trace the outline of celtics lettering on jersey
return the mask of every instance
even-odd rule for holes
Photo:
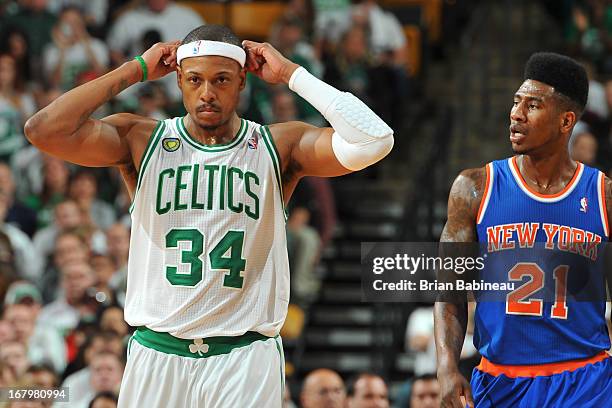
[[[239,168],[215,164],[189,164],[171,168],[163,169],[157,177],[156,212],[161,215],[172,211],[193,210],[212,211],[210,210],[229,211],[245,214],[255,220],[259,219],[259,195],[260,178],[254,172]],[[244,201],[237,198],[234,191],[245,190],[248,197]]]
[[[240,335],[247,331],[255,331],[271,336],[277,335],[286,315],[289,296],[289,270],[286,244],[285,219],[280,170],[280,158],[267,128],[244,120],[232,141],[223,145],[204,145],[189,135],[181,117],[160,122],[144,152],[131,213],[132,226],[125,313],[126,321],[132,326],[143,326],[184,338]]]

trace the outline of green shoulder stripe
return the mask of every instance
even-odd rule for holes
[[[277,150],[270,132],[268,126],[260,126],[262,138],[271,157],[272,161],[275,171],[275,176],[278,184],[280,195],[281,202],[283,206],[283,211],[286,221],[287,217],[286,210],[284,206],[284,197],[282,179],[281,174],[281,161],[280,156]]]
[[[136,190],[134,194],[134,198],[129,210],[130,214],[132,212],[136,202],[138,192],[139,192],[146,169],[152,155],[161,137],[165,130],[166,126],[164,121],[159,121],[152,134],[150,138],[143,154],[139,171],[138,176]]]

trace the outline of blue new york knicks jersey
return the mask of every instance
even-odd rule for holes
[[[595,264],[608,237],[607,215],[605,211],[604,178],[602,172],[579,163],[573,177],[564,190],[554,195],[541,195],[529,188],[520,174],[515,157],[487,164],[487,183],[478,215],[477,226],[478,240],[486,249],[490,262],[480,274],[486,279],[496,274],[500,280],[515,283],[515,288],[494,300],[480,302],[477,295],[474,342],[480,353],[492,363],[511,365],[534,365],[588,358],[611,348],[605,320],[605,282],[603,274],[590,266]],[[586,290],[591,292],[588,298],[578,300],[573,294]],[[570,261],[562,258],[566,254],[573,257]]]

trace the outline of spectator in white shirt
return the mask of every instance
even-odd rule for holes
[[[364,0],[353,8],[353,19],[355,23],[368,25],[370,34],[369,41],[371,50],[376,57],[384,58],[385,54],[391,53],[393,63],[400,65],[404,64],[405,56],[404,48],[406,44],[406,38],[401,25],[399,21],[395,15],[382,9],[375,0]]]
[[[34,237],[34,244],[40,254],[45,258],[49,256],[57,247],[57,241],[60,234],[74,230],[84,225],[83,215],[79,207],[75,201],[71,200],[66,200],[57,204],[54,211],[54,223],[47,227],[38,231]],[[105,252],[106,248],[105,237],[103,232],[99,230],[95,230],[91,237],[91,248],[97,252]]]
[[[95,285],[95,275],[88,263],[82,262],[71,263],[62,268],[60,272],[61,286],[63,290],[63,295],[53,302],[44,307],[39,316],[39,321],[47,323],[55,328],[60,334],[64,335],[77,326],[82,315],[89,313],[88,305],[85,302],[87,293],[87,289]]]
[[[84,18],[79,8],[70,6],[61,11],[58,22],[54,27],[52,32],[53,44],[49,44],[45,49],[43,57],[44,71],[48,82],[65,90],[69,90],[76,85],[78,76],[85,72],[91,72],[97,75],[103,74],[109,66],[109,52],[104,42],[98,39],[91,37],[87,31]]]
[[[414,372],[416,376],[436,371],[436,355],[434,335],[433,307],[420,307],[413,311],[410,315],[408,322],[406,336],[406,343],[408,349],[415,353]]]
[[[111,51],[111,59],[115,65],[119,65],[126,60],[141,54],[144,50],[145,34],[157,31],[162,42],[174,41],[184,38],[192,28],[205,24],[199,14],[189,8],[169,0],[146,0],[142,6],[127,12],[119,17],[113,25],[107,38],[107,43]],[[171,100],[176,101],[181,101],[181,94],[176,84],[176,74],[172,73],[159,80]],[[129,96],[134,96],[142,84],[138,84],[129,88],[118,96],[122,101]]]
[[[127,12],[117,19],[111,28],[107,40],[115,63],[120,63],[127,57],[138,55],[144,51],[139,45],[145,31],[156,30],[161,34],[161,38],[164,42],[182,39],[193,28],[204,24],[202,18],[193,10],[169,0],[146,0],[142,6]]]
[[[83,391],[80,399],[71,399],[71,407],[78,408],[87,408],[97,394],[103,392],[109,392],[118,393],[124,369],[124,364],[118,356],[109,352],[102,352],[95,355],[92,359],[90,366],[90,380],[85,389],[79,391]]]
[[[107,230],[107,243],[108,253],[114,262],[115,272],[110,281],[109,286],[118,292],[124,294],[127,289],[127,269],[130,240],[130,231],[126,226],[120,223],[116,223]]]
[[[22,278],[26,278],[31,280],[35,280],[39,279],[42,273],[42,268],[43,264],[41,258],[29,237],[22,231],[18,228],[10,224],[5,223],[5,221],[10,204],[10,198],[7,193],[3,191],[0,185],[0,231],[4,233],[9,238],[14,254],[15,265],[18,275]]]
[[[76,357],[65,370],[65,378],[61,386],[70,389],[70,400],[76,400],[83,399],[87,391],[91,373],[90,364],[94,356],[102,352],[109,352],[121,357],[124,353],[124,343],[121,337],[113,331],[108,330],[104,330],[92,334],[88,336],[80,347]]]
[[[102,27],[106,21],[108,10],[108,0],[48,0],[47,9],[54,14],[58,14],[63,9],[68,6],[75,6],[80,8],[83,12],[84,17],[87,24],[96,27]]]
[[[62,372],[66,365],[66,350],[64,342],[61,336],[53,329],[47,326],[42,322],[36,325],[36,320],[40,307],[40,303],[30,305],[19,303],[7,305],[4,311],[4,317],[12,326],[16,335],[16,340],[22,342],[27,348],[27,353],[29,361],[33,364],[41,364],[46,363],[51,364],[55,372]],[[30,286],[32,291],[37,291],[32,285],[25,283]],[[40,302],[40,295],[38,294],[38,302]]]
[[[79,168],[72,177],[69,186],[69,195],[78,205],[84,217],[82,224],[89,225],[105,230],[115,223],[116,219],[115,211],[112,205],[104,201],[97,198],[98,188],[98,183],[94,173],[89,169],[83,168]]]

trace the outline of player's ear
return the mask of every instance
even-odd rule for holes
[[[560,122],[562,132],[570,133],[572,129],[576,123],[577,119],[577,116],[575,112],[571,111],[565,111],[561,116],[561,124]]]
[[[177,85],[182,92],[182,80],[183,74],[180,65],[177,65],[176,69],[177,75]]]

